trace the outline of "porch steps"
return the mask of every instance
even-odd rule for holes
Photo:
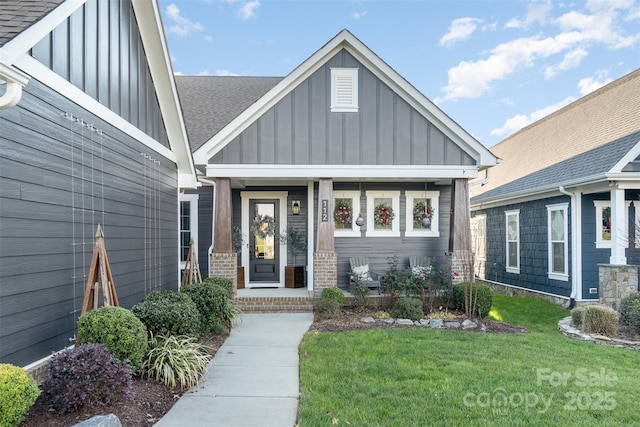
[[[237,296],[233,300],[239,308],[245,313],[275,313],[279,312],[298,313],[313,312],[313,298],[307,297],[247,297]]]

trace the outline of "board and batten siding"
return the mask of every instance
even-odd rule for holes
[[[212,158],[209,163],[218,164],[295,164],[362,165],[474,165],[475,161],[410,105],[350,54],[344,48],[260,117]],[[330,112],[331,88],[330,79],[331,69],[336,67],[359,68],[359,112],[335,113]]]
[[[553,280],[548,278],[548,228],[547,205],[570,202],[567,196],[560,196],[522,203],[512,204],[473,212],[473,216],[486,214],[486,249],[485,274],[483,278],[488,280],[552,294],[560,296],[569,297],[571,293],[572,257],[571,212],[568,208],[568,237],[569,281]],[[520,243],[520,274],[505,272],[506,254],[506,221],[505,212],[519,209],[520,215],[519,233]]]
[[[163,145],[169,147],[168,140],[136,19],[130,0],[89,0],[67,19],[33,47],[30,53],[34,58],[77,87],[113,111]]]
[[[97,225],[102,224],[108,256],[120,305],[129,308],[154,289],[177,289],[178,277],[178,232],[177,166],[167,159],[33,79],[25,89],[21,102],[13,108],[0,110],[0,325],[0,362],[24,366],[71,344],[82,303]],[[81,119],[85,125],[65,117],[66,112]],[[87,123],[103,131],[102,135],[90,130]]]

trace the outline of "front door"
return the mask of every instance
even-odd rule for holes
[[[279,230],[279,200],[251,199],[249,203],[249,212],[251,228],[249,247],[250,269],[249,281],[251,286],[278,286],[279,282],[279,255],[280,251],[278,238]]]

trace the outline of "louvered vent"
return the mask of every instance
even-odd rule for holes
[[[354,112],[358,110],[358,83],[357,79],[358,75],[358,69],[334,68],[336,69],[331,69],[332,80],[332,87],[331,112]]]

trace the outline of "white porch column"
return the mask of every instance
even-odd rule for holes
[[[612,222],[611,231],[611,246],[610,265],[626,265],[625,249],[628,245],[628,233],[627,231],[628,225],[625,219],[625,190],[621,189],[616,186],[611,189],[611,218]]]

